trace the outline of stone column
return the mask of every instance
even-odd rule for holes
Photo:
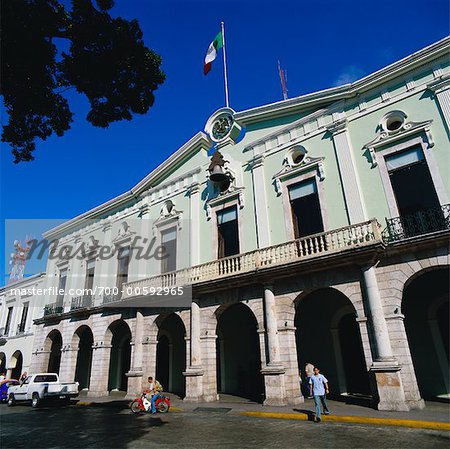
[[[253,185],[253,193],[255,205],[255,216],[258,246],[260,248],[271,246],[270,230],[269,219],[267,207],[266,182],[264,171],[264,154],[259,154],[254,156],[253,160],[250,163],[252,171]]]
[[[128,377],[127,394],[126,398],[134,398],[136,394],[142,391],[143,377],[143,345],[144,323],[144,318],[141,311],[137,309],[136,313],[134,333],[132,340],[132,345],[131,364],[130,371],[125,375]]]
[[[280,360],[286,371],[284,375],[287,404],[296,405],[304,402],[304,398],[300,386],[299,371],[297,353],[296,337],[295,333],[296,329],[294,326],[289,326],[287,324],[283,327],[279,328],[280,352]]]
[[[447,74],[447,76],[442,76],[428,85],[428,87],[432,92],[438,103],[443,117],[447,127],[447,130],[450,134],[450,78]]]
[[[264,306],[266,325],[266,330],[268,354],[268,361],[261,371],[264,377],[265,385],[265,396],[264,405],[286,405],[287,403],[284,374],[286,370],[280,361],[280,348],[278,334],[275,298],[273,291],[273,286],[266,284],[264,287]]]
[[[44,372],[48,371],[48,365],[51,351],[46,351],[42,349],[37,349],[32,353],[30,366],[29,373],[33,373]]]
[[[143,345],[143,376],[142,380],[144,384],[150,376],[156,379],[156,360],[157,344],[157,340],[148,336],[144,338],[142,345]]]
[[[339,119],[328,127],[328,131],[333,135],[333,139],[340,176],[342,184],[348,217],[351,224],[360,223],[367,220],[364,208],[364,203],[360,188],[356,169],[353,160],[352,149],[350,139],[347,128],[347,119]]]
[[[190,315],[191,320],[190,327],[190,356],[189,365],[187,369],[184,373],[186,381],[186,395],[184,399],[188,401],[194,401],[196,402],[201,400],[203,395],[203,374],[201,354],[201,343],[200,336],[201,328],[200,309],[199,305],[196,301],[192,301]]]
[[[74,382],[75,380],[76,363],[77,363],[78,348],[73,348],[69,346],[62,348],[61,353],[61,359],[59,377],[61,382]]]
[[[406,402],[403,386],[399,372],[400,368],[397,361],[393,355],[389,334],[378,286],[375,270],[374,266],[362,267],[364,289],[366,294],[365,297],[367,304],[368,313],[372,329],[374,349],[374,355],[372,366],[369,368],[372,375],[372,389],[374,394],[373,401],[373,405],[379,410],[385,410],[408,411],[409,407]]]
[[[218,400],[217,380],[216,349],[216,342],[217,336],[214,331],[206,330],[205,334],[201,335],[202,351],[203,356],[202,360],[204,373],[203,378],[203,401],[207,402],[216,401]]]
[[[106,257],[104,254],[103,257],[96,265],[94,276],[94,285],[98,285],[98,287],[107,288],[111,288],[115,287],[115,274],[112,273],[112,256],[109,252]],[[110,222],[107,222],[103,227],[103,232],[104,236],[102,244],[103,247],[110,246],[112,239],[112,226]],[[93,301],[95,305],[101,305],[106,292],[102,291],[101,293],[98,293],[96,297]]]
[[[108,395],[109,366],[112,346],[111,344],[106,345],[101,342],[94,342],[93,349],[91,374],[90,381],[90,385],[88,393],[88,397],[99,397]]]
[[[199,232],[200,208],[200,185],[197,181],[191,185],[189,189],[190,203],[190,216],[189,214],[190,221],[189,225],[190,233],[190,266],[194,266],[200,264],[200,236]]]

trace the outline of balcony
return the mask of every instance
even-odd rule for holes
[[[124,284],[124,293],[121,299],[132,297],[138,291],[143,291],[143,288],[170,288],[185,285],[193,285],[219,279],[225,279],[233,276],[271,268],[305,260],[310,260],[343,252],[349,250],[382,243],[380,226],[374,218],[373,220],[322,233],[309,236],[285,243],[212,261],[204,264]]]
[[[61,303],[55,302],[57,303],[53,303],[45,305],[44,310],[44,317],[47,316],[55,315],[60,314],[64,312],[64,307]]]
[[[71,305],[70,310],[78,310],[92,307],[92,296],[86,296],[88,295],[84,296],[73,297],[71,301]]]
[[[116,294],[113,293],[109,294],[105,294],[103,297],[103,304],[106,305],[120,301],[122,298],[121,294],[120,293]]]
[[[428,234],[434,232],[450,229],[450,204],[446,204],[438,208],[434,208],[421,211],[412,214],[394,218],[386,219],[386,228],[382,231],[383,239],[386,243],[390,243],[421,235]]]
[[[25,333],[25,324],[21,323],[17,325],[17,331],[16,335],[21,335]]]

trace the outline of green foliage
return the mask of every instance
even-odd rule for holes
[[[69,129],[73,118],[67,99],[62,94],[71,87],[86,95],[90,103],[90,109],[86,119],[94,126],[107,127],[114,121],[131,120],[134,114],[145,114],[154,103],[154,92],[166,79],[161,67],[161,57],[144,45],[141,30],[137,21],[111,17],[108,11],[115,3],[111,0],[72,0],[70,12],[57,0],[3,0],[1,4],[2,36],[1,43],[1,83],[0,90],[9,120],[3,129],[2,140],[11,146],[16,162],[33,160],[36,139],[45,140],[54,133],[60,137]],[[59,38],[68,41],[68,49],[59,54],[55,44]]]

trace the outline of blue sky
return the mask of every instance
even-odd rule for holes
[[[92,127],[84,119],[89,109],[85,98],[75,93],[67,92],[75,118],[71,129],[61,138],[54,137],[45,142],[38,142],[34,161],[15,165],[8,146],[2,143],[0,155],[1,177],[1,213],[0,246],[5,241],[4,219],[69,219],[129,189],[203,127],[209,115],[224,104],[222,68],[221,61],[216,62],[207,78],[202,74],[203,60],[208,46],[219,30],[221,21],[225,21],[231,107],[240,110],[280,100],[282,96],[277,70],[277,59],[288,72],[288,85],[290,97],[353,81],[449,35],[449,4],[446,0],[416,1],[338,1],[226,1],[177,1],[117,0],[111,14],[140,20],[146,44],[161,55],[167,80],[156,93],[155,105],[146,116],[136,116],[133,121],[112,124],[107,130]],[[4,250],[7,255],[11,252],[13,232],[9,232]],[[17,240],[25,237],[23,227],[17,225]],[[0,276],[9,269],[0,258]],[[33,266],[33,272],[42,267]]]

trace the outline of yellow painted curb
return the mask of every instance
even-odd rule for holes
[[[328,415],[322,417],[322,421],[338,422],[342,422],[379,425],[404,427],[425,429],[450,431],[450,423],[414,420],[409,420],[385,418],[378,418],[354,416],[344,416]],[[308,415],[304,414],[267,412],[241,412],[240,415],[267,418],[301,420],[308,421]]]
[[[90,406],[92,403],[93,402],[79,401],[76,404],[76,406]]]

